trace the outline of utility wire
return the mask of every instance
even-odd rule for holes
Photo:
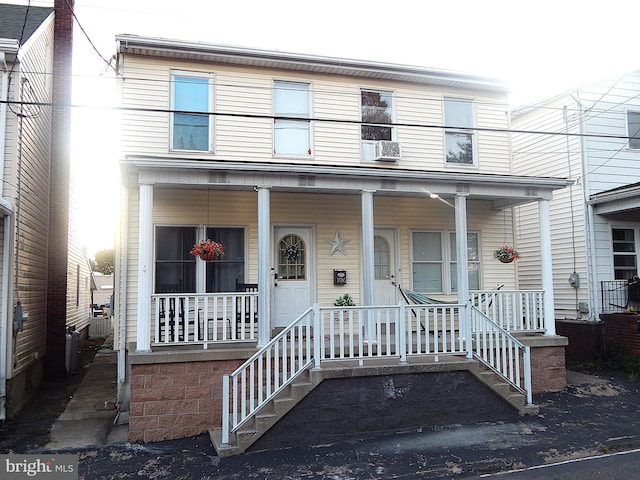
[[[66,5],[73,17],[76,23],[95,52],[106,65],[108,69],[109,68],[116,70],[111,61],[104,58],[97,48],[92,40],[87,33],[77,17],[73,7],[69,4],[68,0],[64,0]]]
[[[564,137],[578,137],[608,139],[628,140],[633,137],[622,135],[598,134],[516,129],[489,127],[462,127],[448,125],[419,123],[394,122],[382,123],[374,123],[361,120],[353,120],[330,118],[308,117],[303,118],[299,117],[257,114],[222,112],[210,112],[142,107],[122,107],[69,104],[64,105],[47,102],[19,102],[11,100],[1,101],[0,102],[17,105],[26,105],[88,109],[94,109],[138,113],[161,113],[194,115],[249,119],[278,120],[346,124],[353,125],[368,125],[415,128],[452,130],[457,131],[467,131],[545,135]]]

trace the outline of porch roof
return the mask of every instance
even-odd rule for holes
[[[627,221],[640,221],[640,183],[635,183],[618,187],[591,195],[588,203],[593,206],[596,214]]]
[[[436,195],[441,198],[450,198],[462,194],[476,200],[490,200],[497,209],[531,202],[542,199],[551,199],[553,191],[571,185],[573,181],[565,178],[525,176],[463,172],[424,171],[405,169],[387,169],[365,166],[347,166],[296,164],[189,160],[151,156],[127,156],[122,162],[127,186],[150,184],[160,187],[210,188],[236,190],[249,190],[258,187],[269,187],[274,191],[345,194],[356,194],[365,190],[374,191],[376,195],[401,196],[421,196]]]

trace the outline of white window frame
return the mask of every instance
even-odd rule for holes
[[[411,250],[410,254],[411,272],[412,270],[411,280],[412,288],[415,289],[414,282],[414,264],[419,263],[440,263],[441,267],[441,273],[442,291],[420,291],[420,293],[449,295],[457,293],[457,289],[454,290],[452,283],[451,266],[456,263],[453,259],[453,254],[451,244],[451,236],[457,232],[450,230],[439,230],[418,229],[410,231]],[[439,262],[433,261],[418,261],[414,260],[414,253],[415,249],[414,242],[414,233],[431,233],[440,235],[441,242],[441,258]],[[482,282],[482,259],[481,236],[480,231],[468,231],[466,235],[473,234],[477,235],[478,243],[478,261],[469,261],[469,263],[474,263],[478,265],[478,278],[479,288],[481,288]]]
[[[171,224],[158,224],[154,226],[153,279],[153,289],[154,293],[165,293],[167,292],[157,291],[158,269],[160,263],[181,264],[189,264],[193,265],[193,281],[195,291],[186,291],[181,293],[206,293],[207,268],[209,263],[195,257],[188,255],[188,251],[184,253],[185,258],[165,259],[158,259],[158,252],[156,248],[157,243],[160,239],[160,229],[164,228],[168,229],[177,228],[187,229],[193,231],[194,235],[193,243],[195,243],[202,239],[207,238],[207,232],[208,228],[227,229],[240,231],[243,237],[244,247],[241,260],[221,257],[223,258],[210,262],[214,267],[229,263],[241,264],[242,268],[238,275],[243,277],[238,279],[246,283],[248,265],[247,250],[247,228],[243,226],[215,225]],[[192,246],[191,242],[183,248],[190,250]],[[229,291],[235,291],[231,285]],[[229,284],[233,283],[230,277]],[[222,245],[228,248],[228,245]]]
[[[633,226],[613,225],[611,227],[610,239],[611,257],[612,264],[611,265],[613,279],[620,280],[616,275],[616,270],[631,270],[621,267],[617,268],[615,264],[615,256],[631,256],[635,257],[636,270],[634,275],[639,275],[638,269],[640,268],[640,229]],[[615,252],[614,247],[613,230],[628,230],[632,231],[634,236],[633,242],[634,252]]]
[[[443,97],[443,121],[445,128],[443,130],[444,162],[446,166],[476,167],[478,164],[477,137],[477,132],[474,130],[476,126],[476,107],[474,99],[457,97]],[[472,163],[467,163],[451,162],[447,160],[447,133],[456,134],[471,135],[472,157]],[[447,102],[455,102],[468,104],[471,110],[471,125],[459,126],[447,119],[446,112],[446,108]]]
[[[281,120],[274,118],[273,125],[273,147],[272,149],[274,157],[296,158],[312,158],[314,149],[312,148],[313,142],[313,132],[311,119],[312,117],[312,88],[311,83],[292,80],[282,79],[275,79],[273,82],[273,96],[272,107],[274,117],[289,117],[291,120]],[[307,141],[308,143],[306,152],[296,152],[282,153],[276,151],[276,126],[279,121],[294,122],[298,122],[302,124],[306,124],[307,130]],[[280,112],[277,107],[276,102],[276,92],[278,84],[286,85],[287,84],[292,85],[307,86],[306,90],[308,103],[306,115],[293,112]]]
[[[397,141],[397,129],[395,125],[396,119],[396,96],[395,91],[386,89],[361,87],[359,91],[359,106],[361,125],[359,129],[359,135],[361,146],[361,160],[368,162],[374,160],[374,147],[377,141],[375,140],[366,140],[362,138],[362,126],[369,125],[385,127],[390,128],[391,135],[389,141]],[[391,100],[390,117],[390,123],[365,123],[362,114],[362,96],[364,92],[374,92],[382,94],[389,95]]]
[[[214,120],[215,116],[213,115],[214,107],[214,77],[213,73],[176,70],[172,70],[170,80],[170,105],[169,126],[169,151],[204,153],[214,153]],[[175,92],[175,77],[185,77],[203,80],[208,80],[208,134],[208,145],[206,150],[178,148],[174,148],[174,123],[175,101],[176,97]]]
[[[630,109],[626,109],[626,113],[625,117],[626,121],[626,135],[628,138],[627,145],[627,149],[632,150],[636,150],[640,149],[640,131],[633,132],[631,128],[630,130],[629,114],[633,114],[639,116],[639,125],[640,123],[640,109],[636,110]],[[634,136],[634,140],[633,145],[631,137]]]

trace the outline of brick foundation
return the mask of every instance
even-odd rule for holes
[[[608,358],[617,353],[640,356],[640,315],[633,313],[620,313],[618,314],[602,314],[600,317],[604,324],[604,331],[605,353]]]
[[[209,360],[201,361],[143,364],[131,364],[130,388],[131,396],[129,411],[129,442],[149,442],[182,438],[197,435],[215,426],[220,426],[222,411],[222,387],[223,375],[232,373],[244,360]]]
[[[518,340],[530,347],[531,361],[532,393],[554,392],[563,390],[567,386],[566,377],[565,348],[568,344],[568,339],[563,336],[525,335],[517,335]]]
[[[567,337],[569,342],[565,352],[567,362],[592,362],[601,359],[605,356],[604,337],[604,323],[600,322],[571,320],[556,320],[556,329],[558,334]]]
[[[565,353],[564,347],[555,346],[557,347],[549,347],[531,348],[531,365],[532,387],[532,393],[536,393],[560,391],[564,389],[567,385],[566,378]]]

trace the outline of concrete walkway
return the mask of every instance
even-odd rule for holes
[[[127,423],[123,425],[116,424],[118,413],[116,402],[117,396],[117,352],[109,349],[103,349],[98,351],[92,363],[88,366],[88,370],[63,413],[59,416],[51,430],[51,440],[44,448],[54,450],[92,446],[106,445],[127,441],[128,427]]]

